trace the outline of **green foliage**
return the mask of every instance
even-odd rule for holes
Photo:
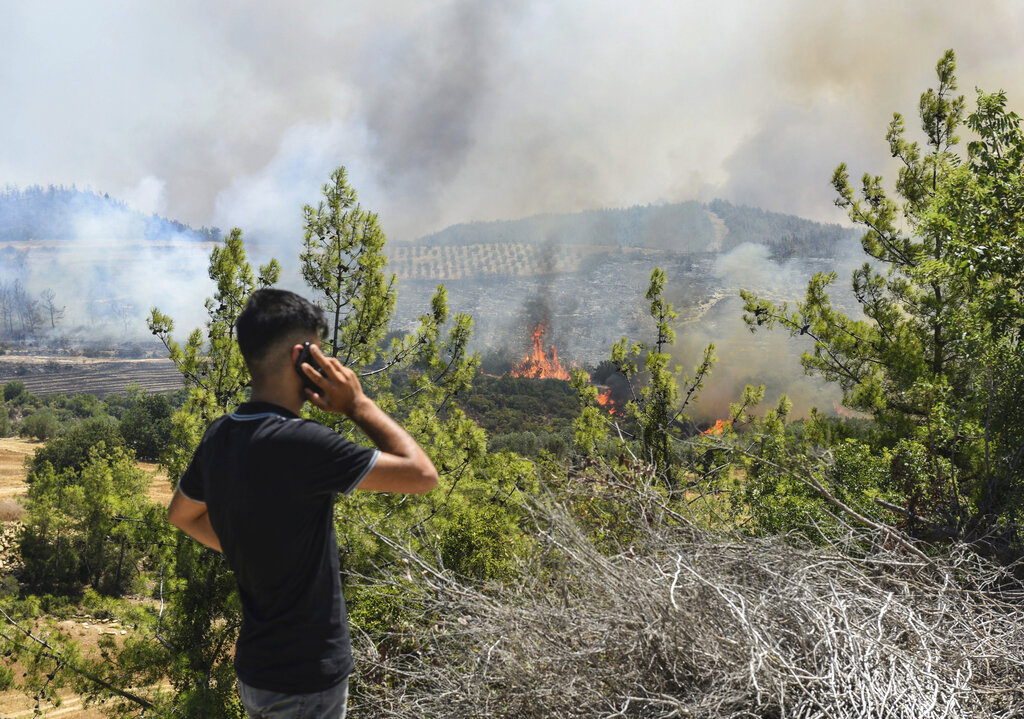
[[[607,375],[618,372],[627,381],[632,399],[626,404],[625,414],[638,444],[643,459],[653,463],[659,473],[672,488],[678,484],[680,458],[674,441],[693,433],[695,427],[684,411],[700,390],[715,361],[713,344],[708,345],[692,376],[684,376],[682,395],[676,376],[682,368],[670,365],[671,357],[667,349],[676,341],[672,321],[678,317],[672,304],[664,299],[666,276],[660,268],[655,268],[652,272],[646,297],[650,302],[649,310],[657,328],[653,343],[632,343],[625,336],[611,348],[610,363],[613,369],[606,367],[602,370]],[[572,379],[583,404],[583,410],[574,425],[576,449],[585,453],[592,452],[604,438],[599,419],[605,419],[595,406],[597,391],[587,387],[583,377],[578,374]],[[745,421],[747,409],[759,400],[764,390],[747,387],[743,402],[734,409],[733,421]]]
[[[89,451],[87,459],[81,467],[69,466],[59,470],[47,462],[31,473],[21,539],[21,555],[25,566],[23,579],[34,587],[66,593],[79,593],[88,583],[102,593],[116,595],[128,591],[139,576],[139,563],[163,523],[157,513],[152,512],[146,495],[148,477],[134,465],[134,457],[120,448],[107,449],[101,441]]]
[[[49,440],[57,435],[61,428],[59,419],[53,411],[46,409],[26,415],[22,420],[18,428],[18,433],[20,437],[32,438],[43,441]]]
[[[487,449],[490,453],[507,451],[523,457],[536,458],[543,453],[560,458],[566,454],[570,446],[565,434],[542,430],[536,432],[529,430],[521,432],[511,432],[490,436],[487,445]]]
[[[582,407],[579,414],[573,422],[573,447],[576,452],[585,455],[590,455],[595,452],[600,443],[604,441],[608,434],[608,428],[606,419],[601,409],[597,406],[598,393],[596,388],[592,386],[588,377],[582,370],[572,370],[570,385],[578,394]]]
[[[836,275],[816,275],[809,283],[806,298],[793,311],[744,292],[745,318],[750,328],[782,326],[793,335],[809,335],[815,346],[802,359],[805,370],[840,384],[846,405],[875,416],[883,446],[894,447],[887,486],[897,492],[906,525],[923,536],[971,541],[983,550],[1011,560],[1023,549],[1021,529],[1024,426],[1020,401],[1024,310],[1022,299],[1024,196],[1021,184],[1024,141],[1016,114],[1006,111],[1004,93],[978,94],[977,108],[965,121],[978,138],[968,143],[966,157],[956,152],[957,134],[965,112],[964,99],[956,94],[955,59],[951,50],[937,64],[938,84],[920,96],[919,110],[926,147],[906,139],[904,118],[896,113],[886,136],[891,153],[902,162],[895,185],[899,202],[886,194],[881,177],[864,175],[859,194],[851,186],[845,164],[832,177],[840,205],[866,230],[861,245],[872,261],[854,272],[852,285],[865,319],[855,319],[833,308],[828,290]]]
[[[329,337],[325,343],[325,352],[340,359],[346,366],[363,366],[373,362],[390,323],[396,301],[395,276],[385,277],[383,269],[387,261],[383,253],[385,238],[376,214],[367,212],[358,204],[355,190],[348,184],[346,170],[342,167],[333,172],[329,182],[323,186],[324,199],[316,207],[304,206],[305,230],[304,248],[301,257],[303,278],[316,294],[318,301],[331,318]]]
[[[171,419],[173,410],[169,397],[159,394],[140,394],[135,400],[129,409],[122,415],[118,424],[119,431],[128,447],[133,450],[139,459],[151,461],[159,460],[167,445],[171,432]]]
[[[3,388],[3,397],[4,401],[14,404],[18,403],[19,398],[26,394],[25,386],[23,382],[16,381],[12,381],[5,384]]]
[[[479,375],[473,379],[473,386],[460,394],[457,400],[459,407],[482,428],[492,435],[508,433],[511,428],[521,432],[529,431],[538,434],[543,432],[558,433],[569,427],[578,410],[578,400],[572,387],[563,380],[512,377],[506,374],[498,377]]]
[[[77,419],[83,419],[103,415],[105,412],[101,402],[95,395],[86,393],[80,393],[68,397],[61,395],[56,398],[52,398],[48,404],[55,407],[66,410],[71,416]]]
[[[125,447],[125,443],[115,424],[107,418],[94,418],[73,423],[61,434],[36,451],[31,461],[31,472],[41,472],[46,464],[50,465],[56,473],[60,473],[66,470],[80,471],[91,458],[94,450],[104,451],[110,454]]]
[[[13,687],[15,678],[13,669],[5,666],[0,666],[0,691],[7,691]]]
[[[513,541],[518,533],[509,526],[507,508],[493,502],[475,506],[465,503],[457,508],[450,507],[448,521],[443,523],[436,545],[441,565],[461,576],[482,580],[508,577],[511,573],[517,542]]]

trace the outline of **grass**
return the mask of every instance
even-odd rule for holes
[[[5,522],[9,522],[18,521],[24,513],[24,509],[18,501],[8,499],[4,499],[0,501],[0,521]]]

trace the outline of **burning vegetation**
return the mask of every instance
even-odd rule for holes
[[[521,360],[512,367],[510,373],[512,377],[541,378],[567,380],[571,379],[570,370],[573,366],[566,367],[562,365],[558,358],[557,350],[553,344],[545,348],[545,337],[550,327],[550,321],[542,320],[530,328],[532,348]]]
[[[702,432],[703,435],[712,436],[717,436],[723,434],[725,430],[729,428],[732,424],[731,420],[727,420],[719,419],[710,427]]]

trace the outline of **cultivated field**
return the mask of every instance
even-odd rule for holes
[[[607,246],[561,245],[545,247],[509,242],[504,243],[443,246],[409,246],[401,245],[388,249],[389,263],[387,269],[402,278],[440,280],[454,280],[470,278],[545,275],[579,271],[588,260],[607,254],[615,249]]]
[[[77,357],[11,354],[0,356],[0,385],[13,381],[23,382],[28,390],[40,396],[59,394],[91,393],[101,397],[110,394],[123,393],[127,385],[135,384],[147,392],[162,392],[176,390],[183,386],[182,376],[168,359],[101,359]]]

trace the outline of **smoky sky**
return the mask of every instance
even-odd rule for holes
[[[301,238],[301,205],[314,201],[332,169],[344,164],[364,206],[377,211],[390,238],[408,240],[457,222],[716,197],[818,219],[837,220],[828,179],[837,162],[847,161],[854,174],[891,168],[883,133],[894,109],[913,119],[919,93],[934,82],[934,64],[947,47],[957,50],[961,91],[1006,89],[1017,109],[1024,90],[1024,8],[1014,2],[819,2],[812,0],[749,2],[638,1],[519,1],[245,2],[40,2],[0,5],[0,183],[78,184],[125,199],[138,208],[197,225],[239,226],[258,238],[280,243]]]

